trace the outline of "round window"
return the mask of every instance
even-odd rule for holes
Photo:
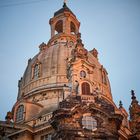
[[[82,121],[83,128],[84,128],[94,131],[97,129],[97,123],[96,119],[92,118],[94,117],[88,116],[83,116]]]
[[[80,73],[80,76],[84,78],[86,77],[86,72],[82,70]]]

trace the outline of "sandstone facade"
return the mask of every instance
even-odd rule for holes
[[[0,122],[1,135],[1,139],[24,140],[96,140],[126,140],[135,138],[139,139],[140,124],[139,106],[133,91],[132,98],[132,103],[130,108],[131,118],[131,123],[129,126],[128,115],[120,101],[120,107],[118,108],[113,101],[110,85],[107,72],[103,65],[101,65],[98,59],[98,51],[94,48],[90,51],[88,51],[82,42],[80,31],[79,32],[80,23],[73,12],[67,7],[66,3],[64,3],[63,7],[55,13],[53,17],[49,21],[51,29],[51,37],[47,44],[43,42],[39,47],[41,51],[31,59],[29,59],[27,67],[23,76],[19,81],[19,88],[17,101],[13,107],[12,111],[7,113],[6,122]]]

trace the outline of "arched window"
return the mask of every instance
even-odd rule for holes
[[[56,23],[55,28],[55,34],[62,33],[63,31],[63,22],[64,21],[60,20]]]
[[[91,130],[93,130],[93,131],[97,129],[97,120],[90,116],[83,116],[82,120],[82,124],[84,128]]]
[[[40,66],[37,62],[34,66],[33,78],[35,79],[39,78],[40,74],[39,76],[40,72]]]
[[[83,82],[82,85],[82,94],[85,95],[89,95],[90,93],[90,86],[87,82]]]
[[[71,32],[71,34],[76,34],[76,28],[74,23],[72,21],[70,24]]]
[[[16,113],[16,122],[22,121],[23,119],[24,111],[24,107],[25,106],[21,105],[17,108]]]

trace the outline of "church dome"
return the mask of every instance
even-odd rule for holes
[[[76,17],[68,7],[64,4],[63,8],[54,13],[54,17],[50,19],[51,33],[51,38],[47,44],[43,43],[39,46],[40,50],[38,54],[33,57],[33,58],[28,60],[28,64],[23,76],[19,82],[19,86],[18,99],[13,109],[15,110],[14,117],[16,121],[17,110],[22,104],[26,109],[24,119],[24,121],[28,121],[36,116],[41,113],[50,113],[57,109],[59,102],[66,98],[71,94],[76,94],[86,100],[88,96],[95,94],[102,96],[107,99],[110,103],[114,104],[112,98],[110,86],[107,74],[107,72],[103,66],[99,63],[98,58],[98,53],[96,49],[90,50],[92,51],[87,51],[84,46],[81,39],[81,35],[79,32],[79,28],[80,24]],[[32,110],[37,110],[33,112]],[[68,12],[69,14],[64,13]]]

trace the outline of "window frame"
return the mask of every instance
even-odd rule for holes
[[[34,79],[35,79],[39,78],[40,68],[39,64],[37,62],[34,66],[34,72],[33,70]]]
[[[86,71],[82,70],[81,70],[80,73],[80,77],[85,78],[86,78],[86,74],[87,76]]]
[[[87,82],[83,82],[81,85],[82,95],[90,95],[90,84]]]
[[[38,79],[41,75],[41,63],[37,61],[35,61],[37,62],[32,65],[32,79]]]
[[[24,120],[24,112],[25,108],[24,105],[19,105],[16,110],[16,117],[15,118],[16,122],[20,122]]]

